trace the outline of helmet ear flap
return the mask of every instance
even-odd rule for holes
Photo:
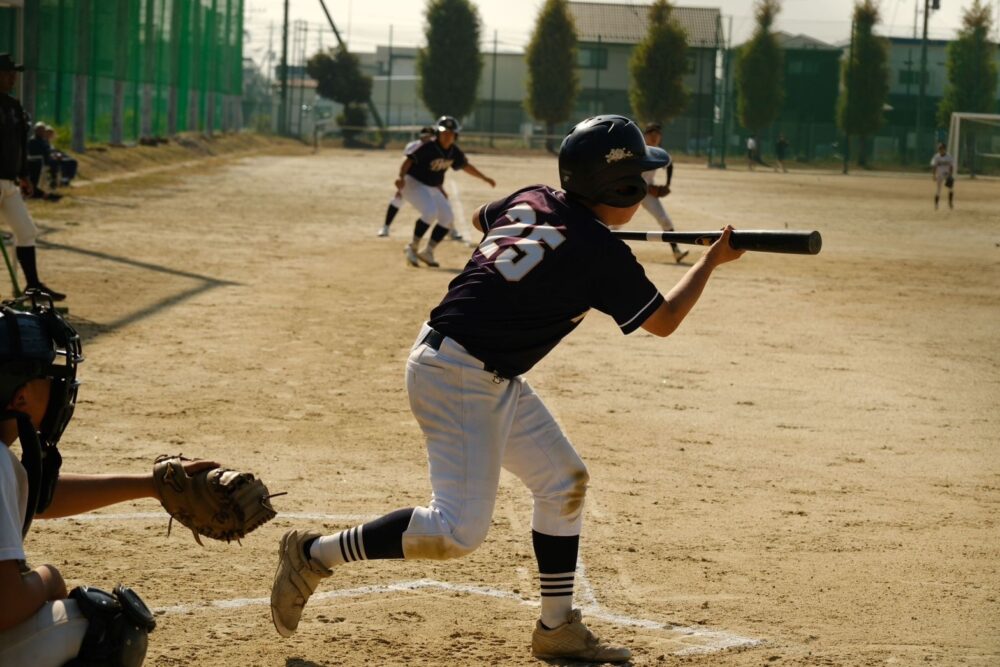
[[[599,194],[598,201],[607,205],[620,208],[627,208],[639,203],[646,196],[648,189],[647,185],[641,174],[635,174],[622,177],[610,183]]]

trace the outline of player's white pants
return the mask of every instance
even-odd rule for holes
[[[947,176],[943,174],[940,174],[935,177],[936,187],[935,196],[938,197],[940,196],[942,188],[947,178]]]
[[[390,205],[397,209],[401,208],[404,202],[401,194],[398,190],[390,202]]]
[[[522,376],[500,382],[458,343],[446,337],[438,351],[419,343],[430,329],[424,325],[407,361],[406,381],[411,408],[426,438],[432,498],[428,507],[416,507],[402,541],[405,558],[445,559],[465,555],[480,545],[489,531],[502,467],[516,475],[534,494],[533,530],[553,536],[577,536],[581,531],[583,502],[590,474],[548,409]]]
[[[16,247],[29,247],[34,246],[38,231],[28,211],[23,199],[18,185],[15,181],[7,180],[0,180],[0,217],[4,220],[14,233]]]
[[[450,203],[440,189],[426,185],[407,175],[402,193],[404,199],[419,211],[421,220],[429,224],[437,224],[447,229],[452,227],[454,217]]]
[[[75,600],[48,601],[33,616],[21,623],[0,633],[0,666],[60,667],[78,655],[88,624],[87,620],[79,609]]]
[[[664,231],[674,231],[674,227],[671,219],[663,205],[660,198],[647,194],[641,202],[642,207],[653,216]]]

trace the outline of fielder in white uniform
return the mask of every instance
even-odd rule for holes
[[[450,232],[454,221],[452,208],[443,188],[445,174],[449,169],[462,170],[494,186],[496,182],[483,174],[471,164],[456,143],[460,127],[456,119],[445,115],[437,121],[435,139],[423,144],[407,155],[402,164],[396,184],[404,199],[421,213],[415,224],[412,241],[404,249],[406,260],[411,266],[418,266],[421,261],[432,267],[440,266],[433,256],[433,250]],[[417,250],[422,238],[432,224],[435,225],[429,241],[423,250]]]
[[[948,189],[948,202],[949,208],[954,208],[954,182],[955,160],[948,152],[945,143],[939,143],[937,152],[933,157],[930,163],[932,174],[932,179],[936,182],[936,187],[934,199],[934,205],[935,209],[939,209],[939,202],[942,185],[945,185]]]
[[[653,216],[664,231],[674,231],[675,227],[661,200],[664,197],[670,194],[670,188],[673,170],[673,162],[666,166],[667,180],[666,185],[658,185],[654,183],[656,174],[659,170],[655,169],[644,172],[642,176],[648,186],[647,194],[641,203],[642,207]],[[662,140],[662,127],[660,123],[650,123],[645,128],[644,137],[648,146],[659,147]],[[679,248],[677,244],[671,243],[674,259],[678,264],[690,253]]]

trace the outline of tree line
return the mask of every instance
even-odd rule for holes
[[[474,108],[483,59],[479,46],[481,23],[476,6],[469,0],[428,0],[426,8],[426,46],[418,50],[419,96],[433,115],[467,116]],[[634,48],[629,65],[631,81],[629,97],[634,114],[643,122],[667,123],[683,112],[691,96],[683,81],[687,66],[687,35],[674,15],[670,0],[657,0],[649,6],[647,35]],[[577,36],[567,0],[545,0],[538,14],[526,52],[528,75],[525,107],[530,115],[545,124],[550,136],[556,125],[570,120],[580,88],[577,70]],[[889,88],[888,41],[874,33],[880,18],[877,0],[855,0],[851,48],[843,63],[836,119],[842,131],[859,139],[859,164],[866,164],[868,143],[881,126]],[[736,54],[734,81],[739,123],[751,133],[763,132],[776,121],[784,105],[783,57],[773,26],[781,7],[781,0],[755,0],[755,32]],[[948,82],[938,110],[938,123],[946,125],[952,111],[991,112],[995,103],[997,72],[994,56],[996,48],[988,39],[992,23],[990,7],[976,0],[963,15],[963,27],[948,48]],[[349,126],[364,125],[372,78],[362,75],[358,58],[341,48],[315,54],[307,63],[307,71],[318,83],[318,93],[345,106],[338,123]]]

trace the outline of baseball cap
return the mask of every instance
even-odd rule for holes
[[[10,53],[0,53],[0,71],[24,71],[24,66],[16,64]]]

